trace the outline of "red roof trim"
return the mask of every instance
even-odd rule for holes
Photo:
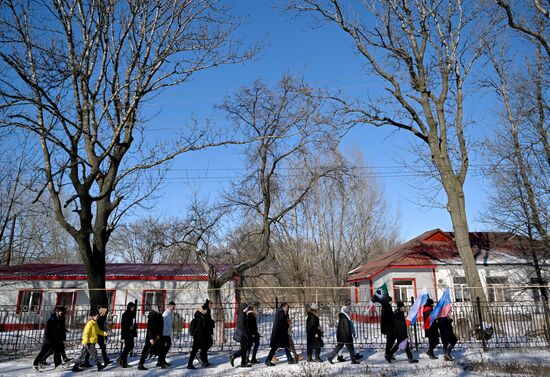
[[[140,275],[134,276],[130,275],[110,276],[106,275],[106,281],[136,280],[137,281],[208,281],[208,276],[146,276]],[[0,276],[0,280],[10,280],[19,281],[23,280],[42,281],[55,281],[59,280],[70,281],[80,281],[87,280],[87,276],[83,275],[69,276],[64,275],[60,276],[55,275],[41,276],[30,276],[15,275],[11,276]]]
[[[389,269],[435,269],[439,266],[435,265],[389,265],[375,272],[369,276],[355,279],[348,279],[348,282],[352,283],[353,282],[358,282],[368,280],[370,280],[381,273]]]

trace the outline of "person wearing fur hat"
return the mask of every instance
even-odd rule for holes
[[[356,356],[354,349],[353,341],[354,329],[350,317],[351,311],[350,307],[346,305],[342,307],[341,311],[338,316],[337,337],[337,344],[333,352],[329,355],[328,360],[333,365],[333,359],[344,346],[346,346],[349,352],[352,364],[359,364],[359,360],[358,362]]]
[[[433,321],[429,328],[425,330],[425,337],[427,337],[429,341],[429,348],[426,354],[432,359],[439,359],[434,353],[435,349],[439,343],[439,334],[438,323],[437,321]],[[433,309],[434,301],[430,298],[428,298],[424,306],[423,311],[423,316],[424,320],[428,319],[429,315],[432,313]]]
[[[307,342],[307,361],[310,362],[314,361],[316,362],[320,362],[324,361],[320,358],[321,349],[325,346],[322,337],[323,337],[323,331],[320,325],[319,316],[320,313],[318,304],[314,303],[310,307],[307,314],[306,324]],[[315,355],[313,360],[312,355]]]

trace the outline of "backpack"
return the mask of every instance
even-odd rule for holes
[[[195,336],[198,331],[197,324],[197,319],[195,318],[193,318],[189,325],[189,331],[190,335]]]

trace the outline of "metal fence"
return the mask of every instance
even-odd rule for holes
[[[542,302],[515,303],[499,302],[487,304],[477,304],[473,302],[453,303],[452,314],[455,332],[459,340],[457,347],[499,348],[504,347],[537,347],[549,345],[550,332],[546,324]],[[54,307],[41,307],[39,311],[17,312],[14,306],[0,307],[0,359],[18,357],[36,353],[42,342],[45,325]],[[381,335],[379,322],[380,308],[377,304],[369,313],[365,313],[366,303],[352,305],[352,316],[356,331],[355,346],[360,349],[369,348],[382,348],[385,343],[385,337]],[[189,352],[192,341],[187,329],[196,309],[184,309],[176,307],[174,314],[174,322],[171,353]],[[75,307],[68,310],[66,318],[68,332],[66,343],[67,353],[75,353],[79,349],[82,330],[88,318],[89,307]],[[299,353],[306,349],[306,335],[305,328],[307,312],[304,304],[290,303],[289,315],[292,321],[292,337]],[[325,334],[324,339],[327,348],[335,344],[337,317],[342,306],[321,304],[320,322]],[[117,307],[108,314],[107,326],[112,335],[107,341],[108,352],[117,356],[123,345],[120,338],[120,318],[126,307]],[[261,339],[261,346],[268,347],[275,310],[273,306],[259,304],[258,323]],[[234,330],[217,322],[214,350],[229,350],[239,348],[233,338]],[[422,329],[422,317],[419,321],[409,328],[411,344],[418,349],[427,348],[427,340]],[[140,325],[135,349],[138,354],[143,346],[146,331],[147,313],[138,310],[136,320]],[[226,305],[222,308],[226,314],[235,312],[235,305]],[[490,324],[493,330],[490,337],[480,329]]]

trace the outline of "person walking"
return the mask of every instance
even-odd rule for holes
[[[288,314],[289,306],[286,302],[281,304],[278,310],[277,310],[273,324],[270,342],[270,346],[271,348],[266,359],[265,364],[268,366],[274,366],[272,359],[279,348],[284,348],[287,359],[289,364],[295,364],[297,361],[293,359],[289,349],[289,335],[288,337],[289,321]]]
[[[425,330],[425,337],[427,337],[429,342],[429,348],[426,354],[432,359],[438,359],[434,352],[435,349],[439,343],[439,334],[438,323],[437,321],[433,321],[429,328]],[[433,310],[434,301],[430,298],[428,298],[424,306],[423,311],[423,316],[424,320],[428,319]]]
[[[321,349],[325,346],[322,337],[323,337],[323,331],[320,325],[319,317],[320,313],[318,304],[314,303],[310,307],[307,313],[306,325],[307,343],[307,362],[320,362],[324,361],[320,358]]]
[[[239,342],[240,346],[238,351],[229,356],[231,366],[234,366],[234,360],[239,357],[241,357],[241,367],[251,367],[252,365],[248,362],[247,358],[247,354],[250,336],[250,331],[248,319],[248,312],[253,309],[245,303],[241,303],[239,307],[237,326],[233,337],[235,341]]]
[[[162,338],[163,354],[164,356],[168,354],[168,352],[172,345],[171,338],[173,330],[173,313],[176,305],[174,301],[168,303],[168,308],[164,311],[162,315],[163,319],[163,334]],[[161,359],[160,355],[156,366],[162,366],[163,363],[168,366],[172,365],[164,359],[166,358]]]
[[[61,311],[61,315],[58,319],[57,326],[57,333],[59,337],[58,349],[61,357],[62,362],[66,364],[72,360],[67,357],[64,343],[66,339],[67,330],[65,320],[66,308],[62,306],[59,306],[55,309]],[[47,358],[53,354],[54,354],[55,348],[50,348],[46,355],[42,359],[40,362],[40,365],[44,365],[47,364]]]
[[[257,304],[252,305],[252,310],[249,310],[247,314],[247,322],[249,330],[250,338],[248,343],[247,358],[251,355],[250,362],[252,364],[258,364],[259,362],[256,357],[257,353],[260,343],[260,335],[258,331],[257,318],[258,312],[258,308]]]
[[[212,365],[208,360],[208,350],[212,347],[213,343],[213,339],[215,324],[215,322],[212,317],[212,302],[207,298],[202,307],[206,312],[204,316],[205,322],[206,339],[204,343],[204,349],[201,349],[198,356],[203,367],[208,367]]]
[[[195,313],[194,317],[189,326],[189,331],[193,339],[192,347],[187,366],[187,369],[197,369],[193,364],[194,360],[201,349],[201,358],[206,358],[206,349],[207,336],[208,332],[206,324],[206,317],[207,309],[205,309],[203,304]]]
[[[112,362],[109,358],[106,347],[106,338],[99,333],[97,343],[101,351],[102,357],[104,361],[104,365],[106,366],[112,363]],[[105,307],[100,307],[98,311],[99,317],[98,315],[97,325],[101,331],[107,331],[106,323],[107,319],[108,309]]]
[[[381,310],[380,321],[381,333],[386,336],[385,359],[390,363],[395,359],[392,354],[391,351],[395,343],[396,339],[395,333],[393,329],[393,310],[391,304],[392,300],[392,296],[388,296],[378,302],[382,303],[381,304]]]
[[[350,316],[351,310],[349,306],[343,306],[338,316],[337,335],[337,344],[333,352],[329,355],[328,360],[333,365],[333,359],[344,346],[346,346],[349,352],[351,360],[351,364],[359,364],[356,358],[356,355],[354,350],[353,341],[354,330],[351,321]]]
[[[165,369],[169,366],[164,362],[164,348],[162,343],[163,325],[163,318],[161,314],[153,309],[148,314],[147,331],[144,348],[143,349],[138,366],[138,370],[145,370],[149,369],[144,366],[146,359],[150,352],[156,353],[162,369]]]
[[[404,310],[404,302],[398,301],[396,305],[397,307],[394,313],[393,320],[393,328],[394,334],[396,338],[396,342],[390,351],[389,356],[389,360],[386,356],[386,360],[390,363],[395,353],[400,347],[405,349],[406,353],[409,363],[416,363],[419,361],[413,358],[408,339],[408,334]]]
[[[107,332],[100,329],[97,323],[99,316],[98,311],[91,311],[90,318],[85,327],[82,334],[82,347],[80,355],[75,361],[75,363],[72,369],[73,372],[81,372],[82,370],[79,366],[81,362],[85,359],[86,355],[89,354],[90,359],[97,367],[98,371],[104,370],[105,366],[100,363],[98,359],[97,351],[95,346],[98,341],[98,336],[100,335],[105,337],[109,335]]]
[[[444,351],[444,359],[447,361],[454,361],[454,359],[451,355],[451,352],[458,340],[454,332],[452,324],[453,320],[448,316],[446,317],[441,317],[437,319]]]
[[[121,321],[121,337],[124,342],[124,347],[122,352],[119,358],[119,365],[123,368],[127,368],[129,367],[127,359],[129,354],[134,348],[134,340],[137,336],[137,330],[136,326],[134,322],[136,306],[134,302],[127,303],[127,310],[122,314]]]
[[[42,347],[39,353],[33,361],[33,368],[35,371],[39,371],[39,365],[44,361],[45,361],[49,354],[53,353],[54,357],[54,368],[57,369],[60,364],[61,366],[61,355],[60,353],[64,334],[61,333],[61,326],[60,324],[63,319],[63,307],[56,307],[47,321],[43,337],[44,338]]]

